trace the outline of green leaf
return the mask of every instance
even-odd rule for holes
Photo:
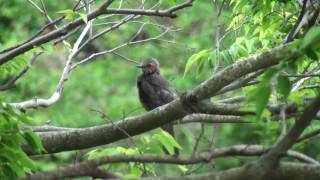
[[[2,153],[5,153],[13,159],[16,161],[14,162],[20,162],[24,165],[23,166],[31,169],[35,169],[35,166],[32,160],[22,151],[8,147],[9,146],[4,145],[2,149],[1,150]]]
[[[309,58],[313,60],[318,60],[318,55],[310,48],[305,49],[304,51]]]
[[[274,68],[270,68],[264,73],[263,80],[264,82],[268,82],[278,73],[280,69],[277,67],[272,67]]]
[[[209,67],[212,69],[214,69],[216,61],[216,54],[212,51],[209,56],[208,59],[209,63]]]
[[[256,106],[256,111],[257,117],[261,117],[262,113],[266,106],[268,102],[271,92],[271,88],[269,84],[270,83],[263,83],[259,85],[256,91],[256,96],[255,100]]]
[[[2,166],[2,170],[7,178],[10,179],[17,179],[17,172],[16,174],[15,170],[11,169],[13,168],[6,164]]]
[[[169,154],[173,155],[174,153],[174,146],[173,148],[172,144],[169,143],[163,135],[164,134],[159,134],[161,133],[157,134],[153,137],[160,142],[169,153]]]
[[[87,25],[88,19],[87,15],[83,13],[79,13],[80,16]]]
[[[320,27],[314,27],[310,29],[305,36],[303,40],[302,46],[304,49],[313,48],[311,47],[318,48],[320,47],[319,43],[320,41]]]
[[[138,166],[138,164],[130,164],[129,168],[130,174],[132,177],[137,178],[142,177],[140,176],[144,173],[143,172]]]
[[[209,50],[205,49],[206,50],[203,50],[197,53],[192,55],[187,61],[185,68],[184,76],[190,71],[193,66],[194,65],[203,59],[208,58],[209,54]]]
[[[10,163],[9,166],[10,166],[13,171],[14,169],[14,172],[18,175],[16,176],[21,177],[25,175],[24,169],[21,167],[22,166],[15,163]]]
[[[170,134],[162,130],[161,131],[160,133],[154,135],[153,138],[159,141],[169,153],[169,154],[173,155],[174,153],[174,148],[182,149],[182,148]]]
[[[57,13],[61,14],[65,14],[66,15],[66,19],[69,20],[74,20],[75,18],[75,12],[71,9],[65,9],[67,10],[58,11]]]
[[[111,147],[113,148],[106,148],[102,150],[93,150],[88,153],[88,158],[89,160],[94,159],[96,159],[104,157],[113,155],[120,154],[116,149],[117,148]]]
[[[159,0],[159,4],[162,5],[168,5],[172,6],[176,5],[176,0]]]
[[[16,151],[15,154],[16,156],[21,162],[24,166],[30,169],[36,169],[36,167],[33,161],[30,159],[29,158],[24,152],[20,151]]]
[[[179,170],[183,173],[186,173],[188,170],[188,168],[184,165],[178,165]]]
[[[137,149],[129,148],[119,147],[121,146],[117,147],[116,146],[116,151],[123,154],[130,155],[137,154],[138,152],[138,150]]]
[[[169,142],[175,147],[179,149],[183,149],[182,148],[174,138],[175,137],[171,136],[168,132],[164,131],[162,131],[162,132]]]
[[[126,148],[119,146],[117,147],[105,148],[101,150],[93,150],[87,153],[88,157],[88,159],[96,159],[104,157],[109,156],[120,154],[131,155],[136,154],[138,153],[138,149],[134,148]]]
[[[40,138],[34,133],[30,131],[24,133],[24,136],[27,142],[33,149],[35,151],[39,153],[44,152],[45,150],[43,146]]]
[[[286,99],[289,95],[291,90],[291,83],[288,77],[284,76],[278,76],[277,81],[276,89],[277,91],[282,97]]]

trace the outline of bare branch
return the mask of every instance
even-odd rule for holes
[[[91,61],[100,56],[111,53],[120,49],[126,46],[140,43],[144,43],[149,41],[156,40],[161,37],[168,33],[169,32],[176,31],[178,30],[173,30],[168,28],[167,30],[158,35],[157,36],[146,39],[141,40],[137,41],[129,41],[126,43],[120,45],[112,49],[96,53],[91,54],[91,55],[84,59],[76,63],[72,66],[70,70],[72,71],[73,70],[78,66],[82,64],[87,63]]]
[[[291,163],[285,162],[276,167],[274,167],[273,171],[268,174],[268,180],[307,180],[305,179],[312,180],[318,180],[320,177],[319,173],[320,169],[320,165],[310,165],[302,163]],[[247,174],[243,172],[244,167],[243,166],[239,168],[233,168],[228,170],[217,172],[206,173],[190,175],[183,176],[184,179],[193,180],[202,180],[206,179],[215,180],[247,180],[246,176]],[[141,178],[142,180],[146,179],[151,180],[172,180],[181,179],[181,177],[171,177],[165,176],[163,177],[159,177],[151,178],[149,177],[145,178]]]
[[[320,87],[320,85],[316,84],[314,85],[308,85],[300,87],[297,89],[299,91],[309,89],[319,89]]]
[[[240,88],[241,88],[248,85],[249,82],[254,79],[260,75],[264,72],[264,70],[260,70],[251,74],[246,77],[239,79],[241,80],[236,81],[233,83],[225,87],[215,94],[218,95],[223,94],[230,91]]]
[[[196,153],[201,140],[205,132],[205,129],[204,124],[201,124],[201,128],[199,136],[196,138],[195,143],[193,147],[192,154],[191,152],[191,157],[194,157]]]
[[[281,139],[275,144],[273,148],[272,148],[255,163],[250,165],[248,165],[248,175],[247,179],[258,179],[263,178],[278,164],[280,159],[298,139],[300,135],[304,130],[311,122],[316,115],[320,108],[320,95],[313,100],[313,101],[305,110],[298,121],[296,121],[296,122],[292,129]]]
[[[237,97],[233,97],[225,99],[219,100],[218,103],[232,104],[233,103],[239,103],[245,100],[245,97],[243,96],[235,96]]]
[[[320,77],[320,73],[312,73],[310,74],[286,74],[283,76],[290,77],[303,77],[301,78],[310,77]]]
[[[188,115],[181,120],[176,123],[177,124],[191,123],[195,122],[200,123],[198,122],[205,123],[250,123],[243,120],[242,120],[240,116],[224,115],[218,115],[200,114],[191,114],[189,115]]]
[[[72,128],[60,127],[48,125],[43,125],[45,126],[39,126],[31,127],[34,132],[43,132],[58,131],[65,131],[76,130],[79,128]]]
[[[301,10],[300,14],[297,21],[296,22],[294,26],[287,36],[285,40],[286,43],[289,42],[293,41],[297,34],[299,32],[303,25],[302,23],[303,19],[305,16],[307,8],[307,4],[308,0],[303,0],[303,6]]]
[[[67,81],[70,73],[71,64],[74,56],[78,49],[81,42],[89,30],[92,24],[93,23],[89,22],[88,23],[79,37],[75,43],[70,53],[63,71],[59,82],[57,86],[56,90],[52,95],[52,96],[47,99],[37,99],[37,98],[18,103],[4,103],[10,105],[20,110],[25,110],[31,108],[43,107],[47,107],[55,103],[60,99],[62,91],[63,91],[65,81]]]
[[[295,48],[290,48],[289,44],[286,44],[259,55],[254,56],[238,61],[232,65],[217,73],[212,77],[181,97],[165,105],[139,116],[128,118],[122,121],[116,122],[117,126],[123,129],[132,136],[151,130],[178,119],[180,119],[189,114],[189,104],[197,106],[197,103],[212,96],[221,89],[234,81],[240,77],[245,75],[274,65],[280,62],[281,60],[289,58],[294,59],[302,55],[299,49]],[[54,132],[42,133],[40,136],[44,146],[48,153],[87,148],[110,143],[123,139],[128,137],[125,134],[110,124],[87,128],[82,128],[79,130],[64,132]],[[29,154],[33,154],[35,152],[28,152]]]
[[[154,154],[132,155],[118,155],[106,157],[100,159],[92,160],[87,160],[77,164],[58,168],[58,169],[50,171],[36,173],[32,175],[27,176],[26,179],[32,180],[33,179],[53,179],[70,178],[77,177],[86,176],[100,165],[114,163],[142,162],[145,163],[156,163],[179,164],[189,164],[206,163],[210,163],[212,159],[217,158],[229,156],[258,156],[268,151],[269,148],[258,145],[235,145],[230,147],[218,148],[214,149],[211,153],[202,153],[196,154],[192,156],[174,156]],[[319,165],[319,163],[311,158],[300,153],[295,151],[290,151],[287,155],[298,159],[304,162],[313,163]]]
[[[320,134],[320,129],[315,129],[317,130],[314,130],[301,136],[300,137],[297,141],[297,143],[301,142],[316,136]]]
[[[176,17],[175,12],[181,9],[188,7],[192,5],[193,0],[190,0],[167,10],[152,10],[130,9],[106,9],[114,0],[106,0],[98,9],[88,14],[87,15],[89,21],[103,14],[130,14],[137,15],[152,16],[169,17],[173,18]],[[69,32],[81,25],[85,23],[82,19],[83,18],[79,18],[67,24],[61,28],[39,37],[23,45],[8,52],[0,58],[0,65],[5,63],[9,61],[15,57],[31,49],[36,46],[39,46],[50,41],[65,35]]]

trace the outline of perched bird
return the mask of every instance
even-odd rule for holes
[[[140,101],[143,106],[145,110],[150,111],[158,107],[166,104],[174,100],[178,95],[175,89],[171,86],[169,82],[160,75],[160,67],[158,61],[154,59],[149,58],[149,59],[144,60],[142,64],[138,65],[137,67],[142,69],[142,73],[137,79],[137,85],[139,96]],[[161,127],[163,130],[174,136],[174,130],[173,123],[169,123]],[[175,154],[178,155],[178,149],[175,149]],[[165,151],[167,154],[169,153]]]

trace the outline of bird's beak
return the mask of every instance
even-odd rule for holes
[[[144,66],[140,64],[140,65],[135,66],[138,68],[143,68]]]

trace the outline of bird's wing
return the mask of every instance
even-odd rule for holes
[[[144,76],[140,76],[137,80],[137,84],[139,96],[140,101],[145,109],[148,110],[148,111],[153,109],[164,104],[159,95],[157,88],[154,87],[152,83],[151,85],[149,80],[144,79]]]
[[[155,89],[156,93],[159,97],[163,103],[164,104],[166,104],[172,101],[178,97],[176,90],[170,85],[170,83],[161,76],[157,76],[156,80],[152,82],[154,87],[158,87]]]

